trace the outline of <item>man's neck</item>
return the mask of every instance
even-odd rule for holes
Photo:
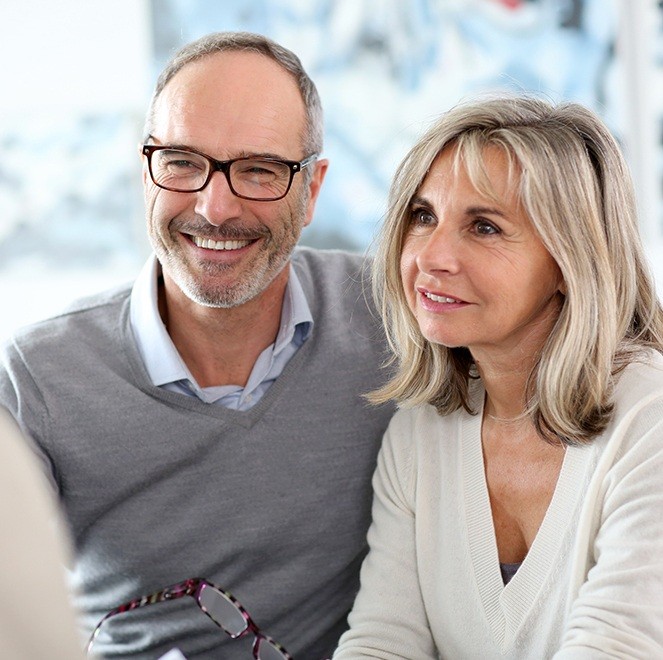
[[[262,351],[275,341],[279,330],[284,297],[290,268],[286,268],[264,291],[252,300],[233,308],[211,308],[195,303],[185,296],[172,280],[167,279],[159,285],[158,298],[161,317],[176,348],[199,386],[204,387],[227,385],[245,386],[255,363]]]

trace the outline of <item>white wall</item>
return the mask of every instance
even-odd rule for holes
[[[0,0],[0,120],[40,114],[51,119],[55,116],[64,122],[69,115],[100,111],[111,112],[119,111],[135,113],[137,118],[143,116],[151,87],[150,70],[151,43],[147,0]],[[45,273],[27,260],[22,267],[8,273],[0,271],[0,299],[3,311],[0,315],[0,342],[16,327],[51,314],[75,297],[96,291],[131,278],[134,273],[125,265],[103,271],[60,274],[51,270]],[[2,209],[0,209],[0,236],[2,236]],[[132,234],[126,240],[137,240]]]
[[[145,0],[0,0],[0,105],[0,113],[9,112],[13,113],[42,108],[47,111],[122,109],[128,106],[144,107],[146,92],[149,88],[149,58],[151,50],[148,25],[148,4]]]

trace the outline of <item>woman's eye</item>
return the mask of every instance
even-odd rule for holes
[[[410,217],[410,224],[415,227],[417,226],[424,227],[431,226],[435,224],[435,217],[428,210],[424,209],[412,209]]]
[[[493,223],[483,220],[477,220],[474,224],[474,228],[477,234],[484,235],[490,235],[499,234],[500,230]]]

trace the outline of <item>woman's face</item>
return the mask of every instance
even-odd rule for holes
[[[448,147],[438,156],[411,203],[401,259],[401,275],[408,304],[416,318],[422,333],[429,341],[449,347],[467,347],[477,362],[487,359],[530,358],[539,350],[552,328],[561,307],[563,281],[559,268],[540,240],[508,180],[508,165],[506,155],[496,147],[486,147],[483,156],[489,182],[497,201],[478,192],[461,166],[456,174],[453,168],[454,147]]]

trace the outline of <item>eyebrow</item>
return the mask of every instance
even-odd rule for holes
[[[483,206],[475,206],[467,208],[466,212],[471,215],[476,215],[485,214],[496,215],[503,218],[507,218],[506,214],[497,208],[493,207]]]
[[[281,155],[270,152],[256,152],[242,151],[228,159],[218,159],[190,145],[183,143],[165,143],[159,140],[152,135],[148,135],[145,141],[146,143],[151,141],[158,146],[162,146],[170,148],[174,150],[189,151],[212,158],[215,160],[232,160],[238,158],[269,158],[279,160],[292,160]]]
[[[484,206],[471,206],[464,211],[468,215],[478,215],[485,214],[496,215],[506,219],[507,215],[502,211],[496,207]],[[410,200],[410,207],[417,205],[433,209],[433,206],[429,200],[424,197],[416,195]]]
[[[409,205],[410,207],[418,205],[419,206],[424,206],[432,209],[432,204],[424,197],[416,195],[411,198]]]

